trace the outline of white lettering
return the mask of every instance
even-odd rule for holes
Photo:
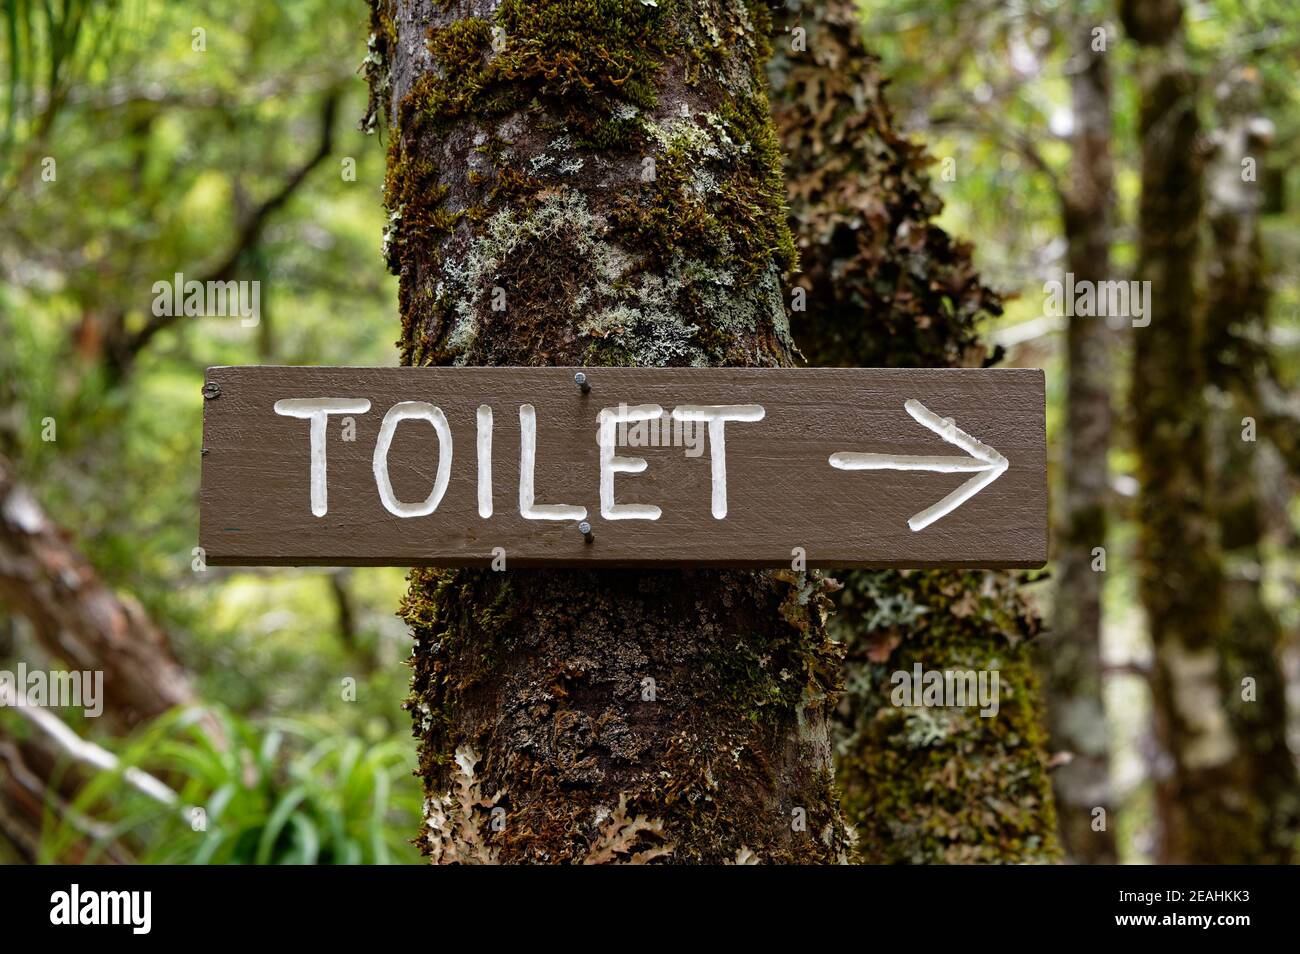
[[[663,408],[658,405],[639,405],[630,407],[622,405],[603,409],[599,413],[598,439],[600,455],[600,493],[602,517],[609,520],[627,520],[631,519],[658,520],[662,514],[661,508],[653,505],[615,504],[614,479],[616,473],[641,473],[648,467],[645,458],[615,456],[617,433],[626,422],[658,421],[663,416]]]
[[[534,405],[526,404],[520,406],[521,448],[519,491],[519,504],[521,517],[534,520],[581,521],[587,519],[587,511],[585,507],[560,504],[548,505],[535,505],[536,423],[536,411]]]
[[[761,405],[684,405],[676,407],[672,413],[674,420],[689,421],[707,421],[710,446],[712,486],[711,512],[715,519],[723,519],[728,515],[725,438],[725,423],[729,421],[744,422],[757,422],[764,418],[765,410]]]
[[[370,410],[370,401],[365,399],[314,398],[310,399],[283,399],[276,402],[274,408],[276,415],[310,420],[310,488],[312,513],[317,517],[324,517],[328,511],[327,498],[326,436],[327,421],[330,414],[364,414]]]
[[[440,408],[426,402],[408,401],[393,405],[386,414],[381,426],[373,458],[373,471],[381,499],[386,509],[398,517],[407,518],[429,515],[436,510],[448,486],[453,452],[452,437],[445,414]],[[438,468],[433,489],[425,500],[419,503],[405,503],[397,500],[392,486],[388,465],[388,454],[398,423],[408,419],[428,421],[436,431],[439,445]]]

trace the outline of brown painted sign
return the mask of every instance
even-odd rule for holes
[[[1039,567],[1046,561],[1047,511],[1043,373],[1033,370],[753,369],[471,368],[330,368],[216,367],[206,373],[200,543],[212,565],[583,565],[777,567],[799,560],[823,567]]]

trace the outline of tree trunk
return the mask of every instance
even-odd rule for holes
[[[842,575],[846,585],[831,627],[848,648],[846,691],[836,717],[838,768],[845,818],[859,830],[859,857],[868,862],[1029,862],[1056,857],[1055,825],[1038,688],[1028,646],[1039,625],[1007,572],[854,572]],[[999,297],[981,284],[966,247],[932,223],[942,206],[925,175],[926,154],[896,131],[875,62],[863,46],[853,0],[832,0],[823,4],[791,4],[777,19],[776,52],[771,69],[775,115],[785,149],[791,213],[803,269],[797,280],[806,291],[806,311],[793,314],[800,343],[812,364],[835,366],[977,367],[993,362],[978,339],[977,320],[1002,311]],[[995,718],[979,718],[975,711],[930,713],[890,706],[889,675],[918,661],[927,669],[995,669],[1001,674],[1002,708]]]
[[[105,708],[115,720],[132,725],[194,700],[187,675],[173,656],[165,636],[135,599],[115,594],[19,482],[10,461],[0,455],[0,599],[10,611],[27,619],[45,651],[71,668],[104,671]]]
[[[390,122],[387,253],[400,281],[403,359],[412,364],[787,365],[792,352],[779,276],[795,257],[785,219],[783,184],[762,73],[768,25],[762,5],[731,0],[555,0],[549,3],[497,0],[470,5],[380,1],[374,11],[370,79]],[[731,861],[752,853],[765,862],[826,862],[843,857],[846,843],[834,796],[827,722],[839,659],[825,632],[820,577],[711,571],[616,572],[610,571],[415,571],[402,609],[416,636],[412,710],[429,807],[421,844],[436,859],[560,862],[620,860]]]
[[[1063,500],[1056,539],[1057,582],[1052,630],[1044,641],[1042,657],[1047,679],[1048,711],[1053,747],[1067,754],[1053,776],[1062,840],[1068,857],[1083,864],[1114,864],[1117,859],[1112,823],[1115,809],[1110,785],[1107,730],[1102,693],[1102,574],[1094,549],[1106,547],[1108,482],[1107,459],[1112,422],[1109,391],[1111,331],[1104,317],[1073,317],[1066,328],[1068,372],[1063,470]],[[1111,156],[1111,86],[1106,51],[1093,50],[1092,27],[1077,30],[1070,67],[1073,123],[1069,191],[1063,198],[1064,231],[1068,241],[1067,268],[1078,282],[1102,283],[1111,280],[1110,248],[1114,198]],[[1105,824],[1099,831],[1095,811],[1103,808]]]
[[[1218,152],[1211,174],[1208,195],[1213,252],[1209,266],[1206,355],[1214,407],[1213,483],[1218,527],[1225,562],[1224,625],[1219,642],[1226,673],[1229,718],[1249,766],[1248,794],[1254,810],[1253,843],[1240,849],[1252,862],[1291,863],[1300,827],[1300,785],[1287,741],[1286,684],[1276,656],[1283,638],[1280,623],[1266,602],[1263,590],[1265,559],[1262,549],[1268,522],[1260,499],[1262,435],[1245,429],[1258,413],[1254,398],[1265,363],[1258,342],[1267,338],[1269,298],[1259,224],[1262,197],[1257,174],[1273,131],[1259,112],[1258,77],[1239,69],[1220,87]]]
[[[1166,863],[1217,863],[1248,860],[1242,849],[1250,843],[1250,800],[1240,752],[1227,715],[1225,677],[1218,649],[1223,618],[1221,569],[1208,498],[1206,377],[1203,359],[1203,313],[1197,291],[1198,234],[1203,206],[1203,145],[1197,108],[1198,80],[1185,63],[1178,2],[1124,3],[1120,8],[1129,33],[1143,45],[1140,67],[1141,194],[1139,220],[1139,279],[1149,282],[1149,326],[1136,328],[1132,395],[1140,478],[1138,562],[1139,588],[1154,648],[1153,707],[1161,753],[1155,784],[1159,831],[1157,857]]]
[[[12,463],[0,453],[0,607],[25,619],[43,650],[71,669],[103,672],[105,719],[115,728],[129,728],[194,699],[189,679],[171,652],[166,636],[132,597],[115,595],[18,480]],[[66,754],[40,732],[11,732],[8,725],[0,724],[0,833],[25,860],[36,861],[42,828],[50,811],[82,827],[93,823],[69,813],[69,805],[86,778],[76,767],[68,768]],[[115,847],[108,852],[109,860],[123,860]]]

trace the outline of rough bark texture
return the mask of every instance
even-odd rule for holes
[[[1146,45],[1139,64],[1141,163],[1138,278],[1150,282],[1150,326],[1136,329],[1133,384],[1134,438],[1139,458],[1139,588],[1154,648],[1153,705],[1160,756],[1156,766],[1156,800],[1159,823],[1157,858],[1168,863],[1209,863],[1247,860],[1252,828],[1242,757],[1227,716],[1225,676],[1217,647],[1223,623],[1222,576],[1208,493],[1203,311],[1197,293],[1198,237],[1203,207],[1204,148],[1197,108],[1198,80],[1186,64],[1176,18],[1165,17],[1174,27],[1157,35],[1141,31],[1134,36]],[[1139,16],[1127,2],[1121,7],[1126,25]]]
[[[0,600],[11,612],[27,619],[44,650],[71,669],[103,670],[105,706],[115,719],[129,726],[194,700],[188,677],[173,656],[165,637],[134,599],[113,592],[19,482],[10,461],[0,455]]]
[[[1038,687],[1028,645],[1039,625],[1006,572],[848,572],[831,631],[847,645],[846,691],[836,717],[837,758],[845,818],[859,830],[859,857],[866,862],[1024,862],[1052,860],[1058,851]],[[803,271],[794,279],[807,290],[806,311],[792,315],[796,334],[811,364],[835,366],[977,367],[994,362],[977,338],[978,319],[1002,311],[999,297],[981,284],[967,249],[932,223],[942,206],[925,173],[928,156],[896,131],[876,62],[864,47],[852,0],[790,5],[778,16],[771,76],[776,121],[785,149],[791,216]],[[980,718],[974,709],[900,709],[890,705],[889,675],[918,661],[927,669],[998,669],[1003,707],[996,718]],[[795,50],[796,28],[806,30],[806,50]]]
[[[994,364],[1001,354],[989,354],[977,334],[977,320],[1003,312],[1000,297],[981,283],[968,247],[934,224],[943,204],[932,188],[927,170],[933,159],[895,128],[876,59],[865,49],[852,0],[834,0],[813,4],[792,0],[776,16],[774,52],[769,71],[774,92],[773,107],[784,151],[792,227],[800,257],[800,271],[793,280],[807,291],[807,309],[792,316],[801,349],[815,365],[854,367],[979,367]],[[792,50],[796,27],[806,30],[805,51]]]
[[[792,352],[779,278],[795,257],[786,223],[779,154],[761,71],[769,27],[762,7],[736,0],[575,0],[425,3],[376,5],[370,74],[376,104],[390,118],[387,254],[400,279],[403,359],[417,364],[785,365]],[[765,862],[837,860],[847,844],[834,799],[828,720],[839,656],[824,630],[825,584],[816,576],[719,572],[414,572],[403,610],[416,638],[411,706],[430,809],[420,844],[436,858],[557,862],[664,857],[677,861],[731,861],[745,848]]]
[[[1047,702],[1053,747],[1063,753],[1053,776],[1063,847],[1071,861],[1103,865],[1117,861],[1113,824],[1114,808],[1109,773],[1107,729],[1102,694],[1102,573],[1096,569],[1094,549],[1106,546],[1108,482],[1107,460],[1112,422],[1109,390],[1111,333],[1105,318],[1073,317],[1066,328],[1068,371],[1064,457],[1062,468],[1063,497],[1055,542],[1058,575],[1052,627],[1043,642],[1042,657],[1047,679]],[[1063,200],[1064,231],[1068,241],[1067,268],[1078,282],[1102,283],[1117,278],[1111,273],[1110,248],[1114,198],[1111,156],[1111,85],[1106,53],[1092,50],[1091,25],[1077,32],[1070,64],[1073,120],[1069,188]],[[1107,823],[1102,830],[1094,830],[1094,810],[1105,809]]]
[[[1220,638],[1230,722],[1244,752],[1249,776],[1244,788],[1252,803],[1252,843],[1240,849],[1255,862],[1292,863],[1300,830],[1300,786],[1286,737],[1287,714],[1285,681],[1276,656],[1284,637],[1279,621],[1266,602],[1263,590],[1264,546],[1268,521],[1261,493],[1265,436],[1257,431],[1247,440],[1246,419],[1257,417],[1258,379],[1267,372],[1258,342],[1266,339],[1269,297],[1259,223],[1262,194],[1257,175],[1247,175],[1246,161],[1262,167],[1273,127],[1259,113],[1258,75],[1249,70],[1237,70],[1218,90],[1217,156],[1211,170],[1208,194],[1213,253],[1209,261],[1206,357],[1214,404],[1213,479],[1217,519],[1225,566],[1224,625]],[[1243,698],[1242,686],[1245,679],[1252,680],[1254,692]]]

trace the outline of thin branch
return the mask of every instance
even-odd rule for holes
[[[313,169],[328,157],[333,148],[333,132],[339,99],[339,90],[330,90],[322,104],[320,140],[317,147],[310,157],[291,174],[271,196],[252,210],[246,217],[233,244],[219,263],[198,281],[204,284],[229,280],[242,256],[258,242],[270,217],[286,203],[304,182]],[[178,309],[172,309],[172,314],[152,315],[147,323],[126,341],[124,354],[118,357],[122,367],[127,367],[133,358],[147,346],[155,335],[172,325],[181,317]]]
[[[112,827],[76,811],[56,788],[51,775],[59,759],[59,753],[42,734],[19,743],[0,728],[0,780],[6,784],[0,785],[0,831],[31,864],[40,861],[41,835],[44,828],[47,808],[53,811],[86,839],[105,845],[103,857],[114,863],[127,864],[133,859],[113,838]],[[86,845],[79,847],[84,854]]]
[[[44,707],[30,704],[24,694],[15,707],[18,714],[37,728],[65,755],[74,761],[100,771],[116,771],[121,763],[114,754],[94,743],[83,739],[58,717]],[[174,806],[180,801],[177,794],[159,779],[133,766],[128,766],[122,771],[123,779],[136,790],[163,805]],[[15,705],[11,699],[5,705]]]

